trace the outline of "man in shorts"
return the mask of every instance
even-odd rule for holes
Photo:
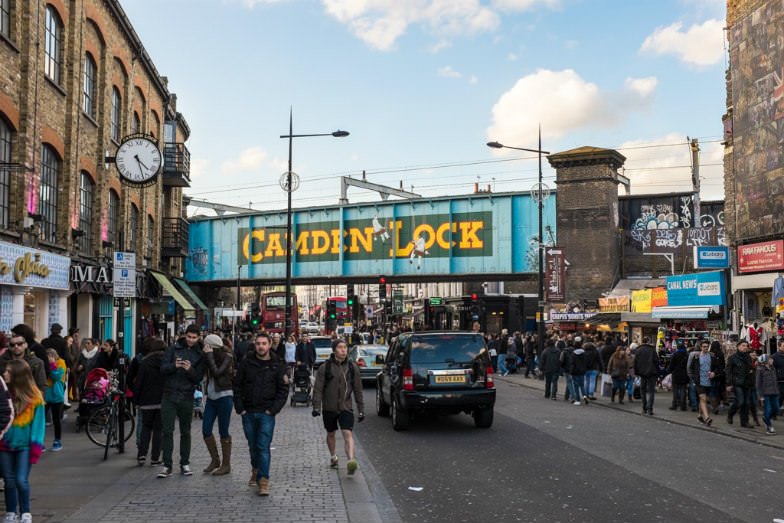
[[[347,470],[350,475],[356,471],[357,465],[354,455],[354,445],[352,435],[354,421],[353,402],[356,402],[359,423],[364,420],[364,407],[362,383],[359,369],[356,364],[348,358],[348,348],[346,342],[341,339],[336,342],[329,360],[318,369],[313,394],[313,417],[321,415],[323,409],[323,423],[328,435],[326,439],[331,458],[330,467],[337,470],[339,462],[336,452],[336,430],[340,427],[344,441],[345,452],[348,458]]]

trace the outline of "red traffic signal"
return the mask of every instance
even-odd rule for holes
[[[380,277],[379,282],[381,284],[385,284],[386,282],[384,277]]]
[[[472,300],[477,300],[478,297],[477,294],[472,294],[471,297]]]

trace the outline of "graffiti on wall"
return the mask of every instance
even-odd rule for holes
[[[729,36],[730,48],[730,69],[732,82],[734,159],[737,229],[739,238],[750,238],[763,235],[778,234],[784,231],[784,155],[781,150],[784,143],[784,26],[784,2],[766,2],[758,9],[731,27]]]

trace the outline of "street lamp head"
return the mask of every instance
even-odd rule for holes
[[[350,133],[346,131],[338,130],[332,133],[333,138],[334,137],[345,137],[349,135]]]
[[[498,148],[496,149],[504,148],[504,145],[496,141],[491,141],[493,142],[487,142],[487,144],[486,145],[491,148]]]

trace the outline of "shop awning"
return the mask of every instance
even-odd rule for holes
[[[195,308],[180,292],[172,281],[165,275],[151,270],[150,272],[163,288],[165,292],[171,297],[184,309],[186,316],[195,314]]]
[[[660,307],[655,307],[651,314],[652,318],[663,319],[708,319],[708,314],[712,311],[712,306],[662,306]]]
[[[653,318],[650,312],[639,313],[633,312],[622,312],[621,315],[621,319],[626,322],[630,324],[648,324],[657,325],[661,322],[659,318]]]
[[[188,298],[195,304],[205,312],[209,312],[209,309],[190,287],[184,280],[176,278],[173,279],[177,284],[185,293]]]
[[[616,327],[620,323],[623,321],[621,312],[610,312],[606,313],[599,313],[583,321],[587,324],[593,326],[604,325],[608,325],[612,327]]]

